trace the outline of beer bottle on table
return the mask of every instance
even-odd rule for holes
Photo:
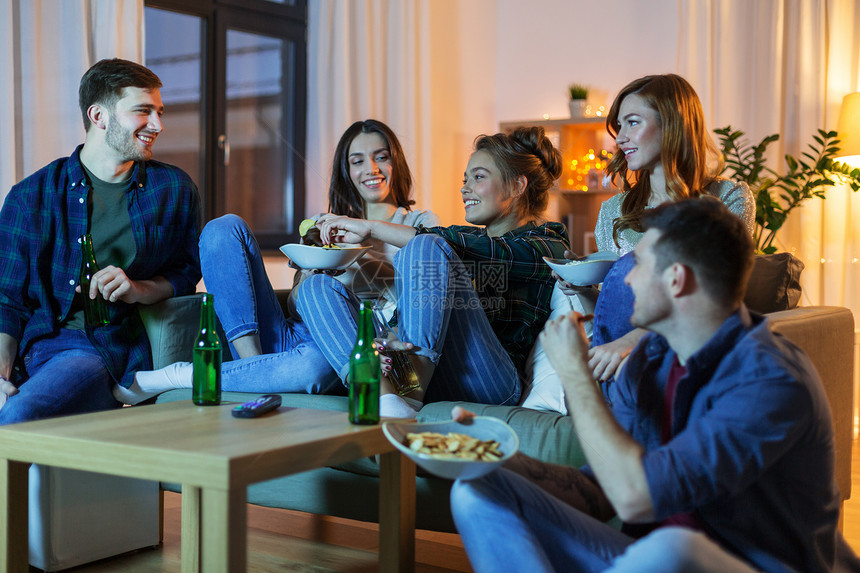
[[[216,323],[213,302],[213,294],[203,293],[201,309],[200,330],[195,340],[193,351],[193,366],[192,399],[196,405],[219,405],[221,401],[221,367],[222,359],[221,344],[215,327]]]
[[[379,420],[380,366],[379,356],[374,344],[374,334],[373,313],[371,301],[362,301],[359,314],[357,339],[349,359],[349,419],[352,424],[377,424]]]
[[[79,282],[83,303],[85,321],[86,327],[99,327],[110,324],[108,302],[99,292],[94,300],[89,297],[92,276],[100,270],[95,258],[94,250],[90,234],[83,234],[79,240],[81,245],[82,263]]]

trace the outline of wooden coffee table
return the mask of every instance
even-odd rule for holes
[[[344,412],[283,408],[256,419],[239,419],[231,417],[232,404],[202,407],[183,401],[51,419],[0,427],[0,569],[9,573],[28,572],[28,467],[31,463],[182,484],[182,572],[244,572],[247,566],[247,488],[249,484],[380,453],[380,522],[379,562],[381,571],[410,571],[414,569],[415,465],[388,442],[379,426],[351,426]]]

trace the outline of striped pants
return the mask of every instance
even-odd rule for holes
[[[436,369],[427,389],[425,402],[449,400],[510,405],[518,403],[521,387],[516,368],[493,331],[464,266],[449,244],[436,235],[422,234],[415,237],[395,255],[398,330],[400,338],[420,348],[416,353],[427,357],[436,364]],[[307,278],[297,289],[295,296],[297,310],[331,366],[344,379],[348,370],[348,359],[357,334],[358,298],[342,284],[328,275],[320,274]]]

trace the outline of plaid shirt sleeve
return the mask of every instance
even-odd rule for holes
[[[25,326],[32,316],[32,310],[25,302],[25,294],[30,280],[28,260],[28,243],[25,237],[25,231],[29,226],[27,212],[21,205],[20,194],[13,188],[0,211],[0,244],[4,245],[0,258],[0,332],[10,335],[17,341],[21,340]]]

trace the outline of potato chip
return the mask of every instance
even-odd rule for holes
[[[503,457],[503,453],[499,450],[500,444],[494,440],[481,440],[464,434],[451,432],[445,435],[433,432],[422,432],[420,433],[408,433],[406,437],[406,445],[413,451],[441,459],[462,459],[480,461],[497,461]]]

